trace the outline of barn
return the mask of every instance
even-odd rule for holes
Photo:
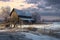
[[[10,18],[12,19],[9,19],[18,23],[19,22],[25,24],[30,24],[34,22],[34,19],[32,18],[32,14],[28,12],[24,12],[23,10],[20,10],[13,8],[10,14]]]

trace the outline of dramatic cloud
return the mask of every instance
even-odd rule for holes
[[[54,8],[54,6],[58,8],[60,7],[60,0],[26,0],[28,4],[29,3],[32,4],[30,3],[34,4],[38,4],[38,7],[43,6],[53,6]]]
[[[26,1],[28,4],[35,4],[36,5],[36,8],[31,7],[31,8],[28,8],[27,10],[29,9],[31,12],[37,12],[40,13],[40,15],[44,16],[44,17],[47,16],[47,17],[50,16],[55,18],[60,17],[60,0],[26,0]],[[33,9],[34,11],[32,11]],[[55,17],[55,16],[57,16]],[[50,17],[49,17],[50,18]]]
[[[36,3],[35,4],[41,1],[42,0],[26,0],[28,4],[29,3],[34,3],[32,4]]]
[[[49,13],[47,14],[52,13],[53,14],[54,13],[58,13],[56,14],[60,13],[60,0],[26,0],[28,4],[29,2],[31,5],[31,3],[36,5],[36,6],[40,12],[41,13]]]
[[[0,0],[1,1],[6,2],[11,0]]]
[[[45,0],[50,4],[54,4],[52,5],[59,4],[60,4],[60,0]]]
[[[49,5],[55,8],[56,8],[60,9],[60,0],[46,0],[47,2],[48,7]]]
[[[23,1],[26,1],[24,0],[17,0],[19,1],[15,0],[0,0],[0,9],[1,7],[10,6],[12,10],[12,8],[14,8],[21,9],[30,7],[34,4],[29,4]]]
[[[15,0],[0,0],[0,7],[5,6],[10,6],[12,10],[12,8],[22,9],[26,11],[28,11],[32,13],[36,12],[39,13],[41,14],[39,15],[48,16],[60,16],[60,0],[17,0],[19,1]]]

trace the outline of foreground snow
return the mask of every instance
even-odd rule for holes
[[[5,33],[7,32],[3,33],[0,33],[0,40],[60,40],[60,39],[49,36],[40,34],[38,35],[28,32],[16,32],[9,34],[11,33]]]
[[[41,35],[36,35],[31,33],[23,32],[18,32],[11,35],[21,35],[22,34],[26,36],[24,37],[30,39],[35,40],[60,40],[60,39],[55,38],[50,36],[39,34]],[[30,27],[43,28],[55,30],[60,29],[60,23],[58,24],[59,23],[54,23],[54,24],[42,25],[22,25],[22,27]],[[14,40],[10,38],[8,34],[8,36],[6,35],[0,35],[0,40],[2,40],[6,39],[6,40],[8,39],[11,40],[9,39]],[[0,32],[5,32],[10,30],[5,29],[7,30],[0,30]],[[21,39],[26,40],[24,38]],[[20,38],[19,36],[18,38]],[[18,24],[18,26],[19,26],[19,25]],[[59,31],[59,33],[60,33],[60,32]],[[4,38],[3,39],[3,37],[4,37]]]
[[[5,32],[9,30],[7,30],[0,30],[0,32]]]
[[[25,35],[25,37],[30,39],[37,40],[60,40],[60,39],[59,39],[52,37],[45,35],[39,34],[41,35],[37,35],[30,33],[22,32],[20,32]],[[20,33],[16,33],[19,34],[20,34]]]

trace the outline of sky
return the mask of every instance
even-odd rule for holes
[[[15,8],[20,9],[31,12],[32,13],[37,12],[38,14],[39,12],[42,17],[43,20],[43,18],[48,19],[60,19],[60,0],[17,0],[19,1],[15,0],[0,0],[0,8],[4,6],[4,7],[7,6],[11,7],[11,9]]]
[[[10,9],[14,8],[21,9],[30,7],[34,4],[29,4],[25,2],[27,0],[17,0],[19,1],[15,0],[0,0],[0,7],[4,7],[8,6],[12,8]]]

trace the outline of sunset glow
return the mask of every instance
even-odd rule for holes
[[[6,2],[4,1],[0,1],[0,7],[3,7],[10,6],[12,10],[12,8],[18,8],[16,9],[20,8],[19,9],[27,8],[33,6],[33,4],[28,4],[25,2],[24,1],[26,0],[17,0],[19,1],[15,0],[11,0]]]

